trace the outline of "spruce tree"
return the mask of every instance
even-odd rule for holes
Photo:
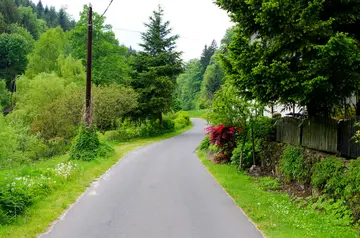
[[[141,34],[143,43],[139,44],[144,50],[136,54],[133,65],[135,71],[130,85],[139,93],[139,105],[138,109],[134,114],[137,118],[144,119],[159,119],[162,124],[162,114],[170,109],[172,104],[174,92],[176,87],[176,78],[182,71],[182,67],[181,52],[176,51],[176,40],[180,37],[177,35],[171,35],[172,30],[169,26],[169,21],[164,21],[163,18],[164,13],[163,9],[159,6],[158,10],[153,12],[153,14],[149,19],[149,23],[145,24],[147,31]]]
[[[36,7],[37,17],[43,19],[44,17],[44,8],[42,3],[41,0],[40,0],[37,5]]]
[[[207,67],[210,63],[212,56],[214,55],[217,48],[217,44],[215,40],[213,40],[210,46],[205,45],[205,47],[202,53],[200,60],[200,62],[203,67],[203,75],[205,72]]]

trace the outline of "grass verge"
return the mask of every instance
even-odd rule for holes
[[[144,139],[138,139],[127,142],[123,142],[114,146],[116,154],[108,158],[97,159],[90,162],[76,161],[80,168],[80,172],[70,180],[64,183],[50,194],[50,195],[40,201],[38,201],[26,211],[25,215],[18,218],[10,225],[0,225],[0,238],[6,238],[35,237],[41,233],[45,232],[49,225],[54,221],[83,193],[95,179],[99,177],[115,164],[125,155],[129,152],[137,148],[159,141],[173,137],[191,129],[192,125],[186,127],[175,132],[168,133],[157,137]],[[45,169],[56,165],[62,162],[68,161],[70,157],[66,156],[57,157],[52,159],[18,168],[18,170]],[[9,171],[1,171],[0,176],[4,176]]]
[[[296,238],[297,237],[338,237],[344,238],[359,237],[359,232],[348,226],[342,226],[333,216],[331,217],[318,212],[310,208],[302,208],[293,203],[287,194],[278,192],[268,192],[256,183],[256,179],[251,177],[244,173],[239,171],[232,165],[222,165],[214,164],[209,160],[204,152],[201,151],[197,153],[202,162],[219,183],[235,201],[238,206],[242,208],[252,221],[256,223],[259,229],[263,231],[266,236],[275,238],[286,237]]]

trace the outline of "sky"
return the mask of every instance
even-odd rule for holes
[[[148,22],[149,17],[159,4],[163,7],[165,12],[164,19],[170,21],[170,26],[173,30],[172,34],[177,34],[181,37],[178,41],[178,50],[183,52],[183,59],[187,60],[200,57],[202,51],[205,45],[209,45],[214,38],[219,44],[226,31],[232,24],[226,12],[222,10],[210,0],[114,0],[106,15],[106,23],[111,24],[116,35],[120,43],[138,50],[141,49],[138,45],[141,41],[140,32],[146,31],[143,22]],[[82,9],[84,4],[89,4],[89,0],[41,0],[44,5],[55,6],[57,10],[62,7],[66,7],[68,12],[75,20],[79,20],[79,13]],[[102,14],[111,0],[92,0],[93,10]],[[37,0],[33,0],[36,4]]]

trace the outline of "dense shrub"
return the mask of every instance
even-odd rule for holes
[[[82,126],[80,129],[79,133],[75,138],[74,142],[71,148],[70,154],[70,158],[73,159],[77,160],[90,161],[96,159],[98,155],[98,151],[100,147],[100,142],[95,128],[93,127]]]
[[[190,120],[190,116],[188,112],[180,111],[178,112],[177,112],[173,121],[174,121],[175,125],[175,129],[181,129],[189,125],[190,125],[191,121]]]
[[[102,131],[114,129],[116,125],[116,120],[123,118],[124,115],[132,110],[137,107],[137,95],[132,88],[126,88],[113,84],[112,85],[99,87],[94,87],[93,93],[94,113],[94,117],[95,123],[100,130]]]
[[[280,163],[280,170],[286,179],[290,181],[296,181],[302,183],[306,183],[307,181],[307,177],[310,176],[310,170],[306,165],[304,160],[302,151],[299,147],[287,146],[282,156]]]
[[[216,145],[219,149],[218,153],[215,157],[215,161],[220,162],[230,162],[230,159],[232,155],[232,152],[236,146],[235,139],[235,135],[237,131],[235,127],[225,127],[224,125],[221,125],[217,126],[211,126],[206,129],[206,130],[209,135],[210,142],[212,145]]]
[[[241,167],[242,169],[246,169],[250,168],[253,164],[252,151],[252,143],[249,141],[245,143],[244,148],[241,147],[243,146],[239,146],[233,150],[231,160],[232,164],[237,165],[237,166],[240,165],[240,158],[241,160],[242,159],[241,163]],[[259,151],[259,149],[257,145],[255,151]],[[242,154],[242,158],[241,158],[241,154]]]
[[[161,125],[158,119],[153,121],[149,120],[141,122],[135,123],[128,120],[118,123],[118,127],[117,130],[107,131],[104,135],[105,140],[110,141],[126,141],[137,138],[144,138],[156,136],[175,131],[183,128],[187,126],[191,123],[188,113],[184,112],[179,112],[175,113],[169,113],[164,116],[162,124]]]
[[[202,151],[206,151],[208,150],[210,146],[210,142],[209,135],[206,135],[205,137],[201,142],[199,146],[199,149]]]
[[[343,177],[342,184],[344,186],[344,190],[342,191],[342,195],[345,200],[349,203],[349,205],[353,211],[356,218],[360,220],[360,185],[359,187],[360,181],[360,158],[356,159],[358,160],[351,161],[351,162]],[[338,195],[339,194],[341,190],[339,188],[337,191]]]
[[[325,190],[327,193],[332,194],[335,192],[337,186],[334,187],[335,184],[340,182],[341,178],[343,175],[345,167],[345,164],[343,160],[335,157],[329,157],[314,165],[313,172],[311,179],[311,185],[320,190],[326,189]]]

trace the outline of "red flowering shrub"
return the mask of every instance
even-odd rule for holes
[[[232,155],[232,152],[236,146],[235,138],[235,134],[241,129],[237,129],[233,126],[227,127],[221,124],[222,125],[216,126],[211,126],[207,128],[206,129],[207,135],[208,133],[210,137],[209,139],[211,144],[217,146],[219,150],[218,154],[215,157],[215,161],[221,163],[225,162],[225,163],[229,162]]]

